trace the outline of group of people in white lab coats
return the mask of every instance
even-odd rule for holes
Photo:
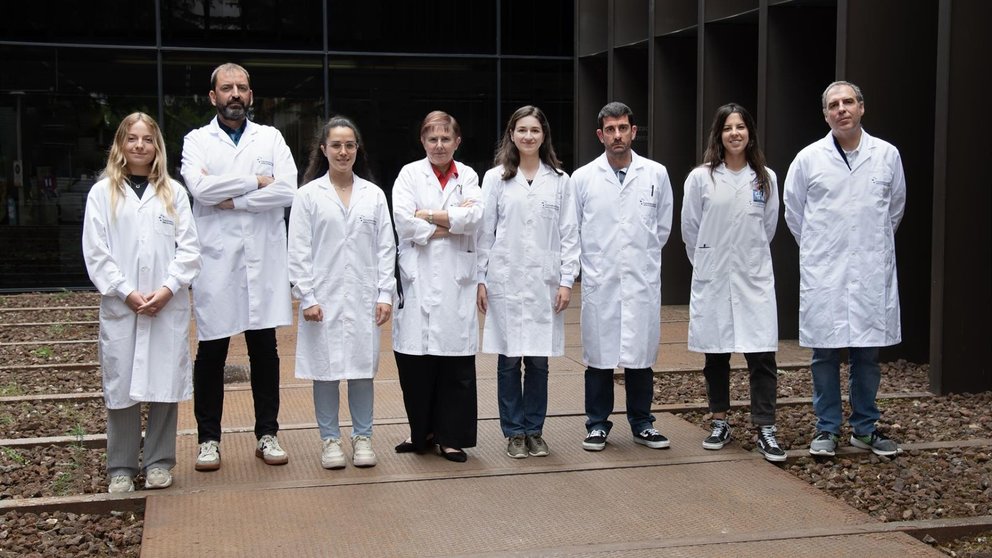
[[[484,179],[453,157],[462,140],[459,123],[441,110],[426,115],[419,133],[426,157],[403,167],[393,186],[392,220],[384,192],[374,183],[359,127],[347,117],[333,116],[318,133],[300,189],[295,187],[296,166],[279,131],[247,120],[252,94],[246,69],[226,63],[212,73],[210,97],[218,117],[184,138],[182,173],[195,204],[168,174],[163,139],[156,121],[139,112],[125,117],[117,131],[104,174],[88,197],[82,242],[88,271],[102,297],[100,313],[100,356],[108,415],[109,492],[130,492],[139,473],[148,489],[171,486],[178,402],[193,395],[199,436],[198,471],[219,469],[224,364],[231,334],[246,333],[256,418],[256,456],[272,466],[289,461],[278,440],[279,370],[274,328],[292,323],[290,294],[300,301],[295,376],[312,380],[322,467],[339,470],[348,464],[338,419],[340,380],[348,380],[352,464],[362,468],[379,462],[372,446],[373,378],[378,370],[380,327],[394,318],[392,342],[411,434],[394,448],[397,453],[432,451],[453,462],[467,461],[465,449],[476,446],[478,314],[484,314],[482,351],[496,354],[500,423],[510,458],[550,455],[543,432],[548,400],[548,358],[564,354],[564,313],[582,269],[581,326],[585,371],[586,451],[604,450],[612,427],[614,368],[624,368],[627,417],[634,442],[653,449],[669,448],[669,440],[652,425],[653,370],[660,341],[661,253],[672,227],[673,195],[666,167],[632,151],[637,129],[629,106],[612,101],[599,112],[597,134],[605,153],[568,176],[554,152],[548,120],[539,108],[525,105],[512,114]],[[899,452],[897,444],[877,430],[878,347],[900,342],[893,236],[905,202],[905,182],[898,150],[861,130],[864,100],[855,84],[835,81],[823,94],[823,112],[832,132],[799,153],[788,172],[784,192],[787,224],[800,246],[800,344],[814,348],[812,368],[817,429],[809,453],[833,456],[842,424],[839,376],[840,349],[850,348],[851,444],[885,456]],[[766,167],[753,119],[745,108],[732,102],[717,109],[702,162],[686,178],[680,228],[692,267],[688,349],[705,354],[704,374],[713,428],[702,446],[720,450],[730,439],[729,354],[743,352],[750,372],[751,420],[758,429],[755,447],[770,461],[786,460],[775,438],[777,315],[770,247],[779,215],[777,175]],[[188,352],[191,284],[199,343],[194,365]],[[150,404],[141,465],[141,402]],[[291,203],[288,238],[283,214]]]

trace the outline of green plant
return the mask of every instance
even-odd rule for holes
[[[59,472],[52,483],[52,491],[58,496],[65,496],[69,492],[73,479],[73,474],[69,472],[63,471],[64,472]]]
[[[0,414],[0,425],[7,426],[13,425],[15,421],[14,417],[10,413],[4,412]]]
[[[0,386],[0,396],[14,396],[23,395],[24,392],[20,385],[13,381],[6,384]]]
[[[68,435],[69,435],[75,438],[75,443],[81,447],[84,438],[87,434],[85,428],[78,422],[68,431]]]
[[[26,465],[28,460],[19,452],[16,449],[8,447],[0,447],[0,453],[2,453],[4,457],[20,465]]]
[[[63,287],[62,290],[54,295],[54,300],[61,302],[67,300],[73,292]]]
[[[47,329],[47,334],[52,337],[61,337],[65,332],[67,326],[63,323],[57,323],[50,325]]]
[[[39,358],[43,358],[47,359],[54,355],[54,351],[51,347],[43,346],[38,348],[31,351],[32,355]]]

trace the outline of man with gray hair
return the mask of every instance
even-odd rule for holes
[[[894,146],[865,132],[860,124],[866,108],[861,90],[851,82],[837,80],[826,88],[821,98],[824,117],[831,131],[823,138],[801,150],[790,166],[784,185],[785,219],[800,248],[800,345],[812,348],[813,405],[817,418],[816,433],[808,452],[821,456],[834,456],[843,420],[839,368],[842,348],[849,349],[850,444],[886,457],[900,452],[897,443],[875,429],[880,413],[875,401],[880,382],[879,348],[901,342],[901,331],[894,237],[905,208],[906,186],[900,154]]]
[[[585,383],[586,436],[582,447],[588,451],[603,451],[613,424],[609,419],[614,403],[614,368],[624,367],[627,417],[635,443],[654,449],[669,447],[669,440],[652,426],[653,372],[651,368],[657,358],[660,337],[661,253],[671,230],[673,203],[671,184],[665,166],[637,155],[631,148],[637,132],[631,109],[623,103],[613,102],[603,107],[598,116],[597,136],[606,150],[598,158],[575,171],[571,178],[579,226],[581,253],[581,326],[584,360],[586,364]]]
[[[211,75],[210,99],[218,114],[208,125],[190,132],[184,139],[181,173],[194,200],[193,215],[201,237],[203,264],[200,276],[192,284],[198,344],[193,373],[194,391],[194,413],[197,421],[199,450],[195,470],[210,471],[220,468],[221,422],[224,398],[224,368],[231,336],[243,332],[249,355],[252,394],[255,414],[256,455],[269,465],[287,464],[288,456],[277,441],[279,401],[279,361],[274,328],[293,324],[287,261],[287,243],[284,209],[292,204],[297,187],[297,166],[279,130],[249,121],[246,114],[254,101],[247,70],[231,62],[217,67]]]

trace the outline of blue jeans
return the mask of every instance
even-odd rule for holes
[[[878,363],[879,348],[873,347],[850,347],[849,352],[850,367],[849,380],[849,400],[851,408],[849,423],[855,435],[868,435],[875,431],[875,424],[881,415],[875,402],[880,383],[880,367]],[[811,369],[813,378],[813,405],[817,420],[817,430],[829,432],[839,435],[843,420],[839,369],[840,365],[840,349],[813,349]]]
[[[509,357],[499,354],[497,366],[497,382],[500,425],[504,436],[509,438],[515,435],[541,435],[547,412],[548,390],[548,357]],[[521,360],[525,367],[525,373],[521,374]]]
[[[614,394],[613,369],[589,368],[585,370],[585,409],[587,417],[586,426],[587,432],[594,430],[603,430],[609,433],[613,425],[608,419],[613,410]],[[655,418],[650,411],[653,395],[653,371],[649,368],[624,370],[627,416],[632,432],[636,434],[652,426]]]
[[[339,381],[323,381],[313,380],[313,393],[315,412],[321,439],[335,438],[340,440],[339,413],[340,404],[339,397]],[[348,384],[348,400],[352,423],[352,436],[371,436],[372,432],[374,391],[372,379],[349,379]]]

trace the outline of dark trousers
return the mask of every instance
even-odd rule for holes
[[[411,355],[394,352],[397,365],[404,403],[410,426],[412,442],[418,450],[426,449],[429,444],[438,444],[451,448],[475,447],[477,439],[477,398],[475,356],[453,356]]]
[[[221,440],[221,423],[224,399],[224,368],[228,352],[230,337],[199,342],[193,370],[194,396],[194,413],[197,423],[199,443]],[[255,434],[257,439],[267,435],[274,435],[278,433],[279,391],[279,361],[274,327],[260,330],[248,330],[244,332],[249,357],[251,386],[255,413]]]
[[[744,353],[749,369],[749,380],[752,424],[759,426],[775,424],[777,385],[777,368],[774,351],[761,353]],[[730,408],[730,353],[706,353],[705,358],[704,375],[706,379],[709,410],[714,413],[727,412]]]
[[[614,424],[607,419],[613,410],[614,396],[614,371],[609,369],[590,368],[585,370],[585,409],[587,417],[586,425],[587,433],[600,428],[608,433]],[[651,427],[655,419],[650,410],[653,397],[653,372],[650,368],[632,369],[624,368],[624,372],[626,399],[627,419],[634,434]]]

